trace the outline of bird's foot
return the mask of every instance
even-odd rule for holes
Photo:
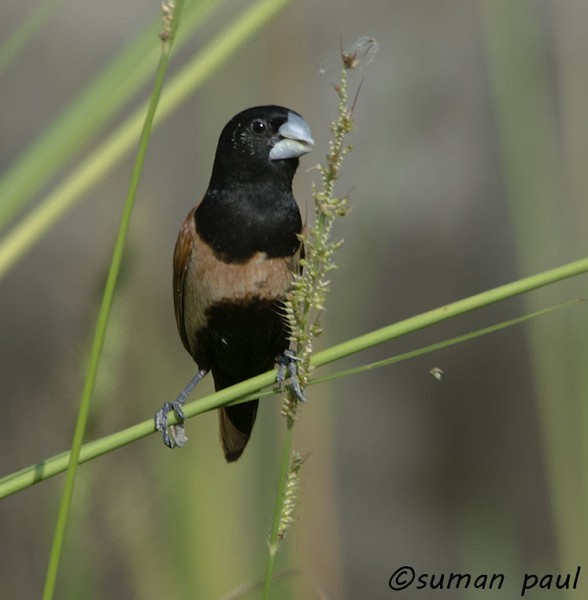
[[[180,447],[184,445],[188,439],[185,433],[184,423],[185,417],[183,410],[184,405],[188,396],[201,380],[208,372],[206,369],[200,369],[192,379],[180,393],[173,402],[165,402],[160,410],[154,415],[155,430],[162,433],[163,441],[166,446],[170,448]],[[168,415],[172,410],[178,422],[168,426]]]
[[[297,364],[298,358],[293,350],[286,349],[282,355],[278,360],[278,371],[276,380],[279,387],[282,391],[285,387],[286,380],[289,379],[289,386],[294,395],[299,402],[306,402],[307,398],[302,389],[299,382]]]
[[[182,407],[185,401],[180,396],[172,402],[165,402],[160,410],[156,413],[154,418],[155,422],[155,429],[161,432],[163,437],[163,441],[166,446],[170,448],[180,447],[184,445],[187,440],[185,433],[184,422],[184,415]],[[168,426],[168,415],[172,410],[179,422]]]

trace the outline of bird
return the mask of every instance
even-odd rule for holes
[[[276,362],[296,360],[289,348],[289,330],[284,316],[283,303],[291,285],[293,273],[299,272],[302,249],[300,237],[303,227],[300,211],[292,191],[292,181],[299,164],[299,158],[312,150],[314,142],[309,125],[296,111],[278,105],[265,105],[246,109],[229,120],[220,134],[208,187],[202,199],[188,214],[181,225],[173,257],[173,294],[176,323],[182,343],[198,367],[198,372],[172,403],[167,401],[155,416],[155,428],[162,433],[165,445],[171,448],[185,443],[182,408],[188,395],[207,373],[211,371],[216,391],[272,369]],[[258,403],[257,399],[218,409],[221,445],[227,462],[234,462],[241,456],[248,442],[257,415]],[[172,410],[180,423],[172,428],[173,438],[168,433],[167,416]]]

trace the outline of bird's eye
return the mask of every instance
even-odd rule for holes
[[[266,126],[265,122],[259,119],[255,119],[252,123],[251,127],[253,132],[258,135],[263,134],[266,130]]]

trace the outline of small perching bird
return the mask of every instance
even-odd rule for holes
[[[200,370],[173,403],[167,402],[155,416],[156,428],[163,433],[164,443],[171,448],[184,442],[183,427],[175,426],[175,441],[168,434],[167,415],[172,409],[183,422],[182,407],[188,394],[208,371],[212,372],[216,391],[225,388],[271,369],[289,347],[289,339],[282,304],[290,285],[293,272],[298,271],[301,248],[298,236],[302,230],[301,216],[292,192],[292,181],[301,156],[311,151],[314,142],[308,125],[298,113],[280,106],[261,106],[244,110],[229,121],[220,135],[209,186],[201,202],[189,212],[181,227],[174,252],[173,289],[176,321],[182,342]],[[230,462],[239,459],[248,441],[256,418],[258,399],[219,409],[220,437],[226,460]]]

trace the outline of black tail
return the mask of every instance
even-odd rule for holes
[[[240,457],[248,442],[256,417],[259,402],[257,399],[243,403],[219,409],[219,421],[221,442],[226,460],[230,462],[236,461]]]
[[[227,462],[234,462],[241,456],[247,444],[255,422],[259,402],[258,399],[231,406],[224,407],[219,409],[219,422],[221,443]],[[241,377],[228,376],[213,369],[212,372],[216,391],[235,385],[248,377]]]

